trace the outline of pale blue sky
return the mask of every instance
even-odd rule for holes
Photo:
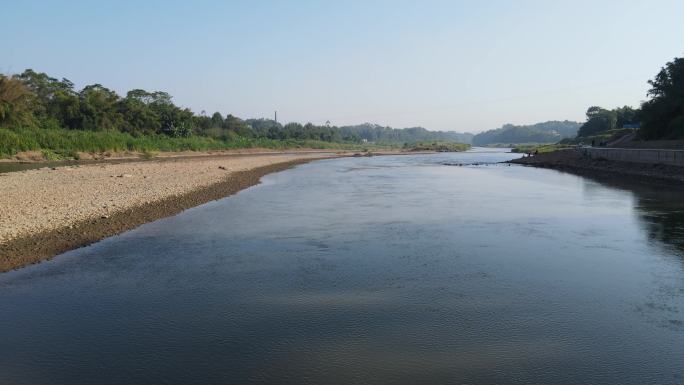
[[[684,54],[684,0],[606,1],[337,1],[54,1],[12,0],[2,3],[0,72],[15,73],[30,68],[74,81],[78,87],[98,82],[122,94],[133,88],[168,91],[177,104],[199,111],[230,113],[244,118],[270,117],[277,108],[280,120],[321,123],[328,120],[337,125],[370,122],[400,127],[420,125],[433,130],[481,131],[509,123],[519,124],[558,119],[582,120],[587,106],[636,105],[646,98],[647,83],[667,61]]]

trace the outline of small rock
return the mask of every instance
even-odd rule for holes
[[[222,166],[218,166],[219,169],[226,170],[226,167]]]

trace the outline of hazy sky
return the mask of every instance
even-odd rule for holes
[[[321,123],[328,120],[337,125],[370,122],[399,127],[420,125],[433,130],[481,131],[509,123],[521,124],[549,120],[583,120],[587,106],[636,105],[646,98],[647,83],[667,61],[684,54],[684,0],[590,1],[250,1],[54,1],[12,0],[2,3],[0,72],[17,73],[29,68],[74,81],[78,87],[98,82],[123,94],[132,87],[171,92],[176,103],[196,111],[231,113],[240,117],[271,117],[277,108],[280,120]]]

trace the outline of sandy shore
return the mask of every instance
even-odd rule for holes
[[[219,156],[200,158],[59,167],[0,174],[0,271],[5,271],[47,259],[59,253],[82,246],[197,205],[227,196],[258,183],[261,176],[312,160],[331,157],[335,154],[311,153],[257,155],[234,157]]]
[[[586,176],[618,178],[634,181],[671,185],[684,186],[684,168],[659,164],[648,164],[592,159],[585,157],[577,150],[569,149],[539,154],[535,156],[519,158],[509,162],[512,163],[560,170]]]

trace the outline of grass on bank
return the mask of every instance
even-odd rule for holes
[[[408,143],[404,144],[403,149],[410,151],[425,151],[448,152],[458,152],[467,151],[471,146],[467,144],[455,142],[437,141],[426,142]]]
[[[603,142],[611,142],[620,138],[626,135],[634,133],[636,129],[624,128],[617,129],[613,129],[609,130],[601,131],[589,136],[570,138],[563,139],[559,144],[571,145],[575,145],[582,144],[587,145],[592,143],[593,140],[595,144]]]
[[[194,136],[183,138],[158,135],[133,136],[127,133],[116,131],[86,131],[78,130],[30,128],[8,129],[0,128],[0,157],[8,158],[22,151],[40,151],[47,160],[55,160],[69,158],[78,158],[78,152],[93,153],[134,151],[146,154],[152,154],[156,152],[181,151],[202,151],[247,148],[289,149],[300,148],[366,151],[373,149],[386,149],[399,148],[398,145],[374,145],[351,143],[341,143],[312,140],[277,140],[262,138],[249,138],[237,136],[229,140],[224,140],[201,136]]]
[[[512,146],[512,152],[521,153],[533,153],[536,151],[540,153],[550,152],[575,147],[579,145],[588,145],[593,142],[596,145],[602,143],[608,143],[635,132],[635,129],[612,129],[610,130],[602,131],[590,136],[563,139],[559,142],[554,144],[517,144]]]
[[[512,148],[510,152],[517,153],[536,153],[534,152],[542,153],[546,153],[564,149],[577,147],[575,145],[557,144],[527,144],[525,145],[517,145]]]

